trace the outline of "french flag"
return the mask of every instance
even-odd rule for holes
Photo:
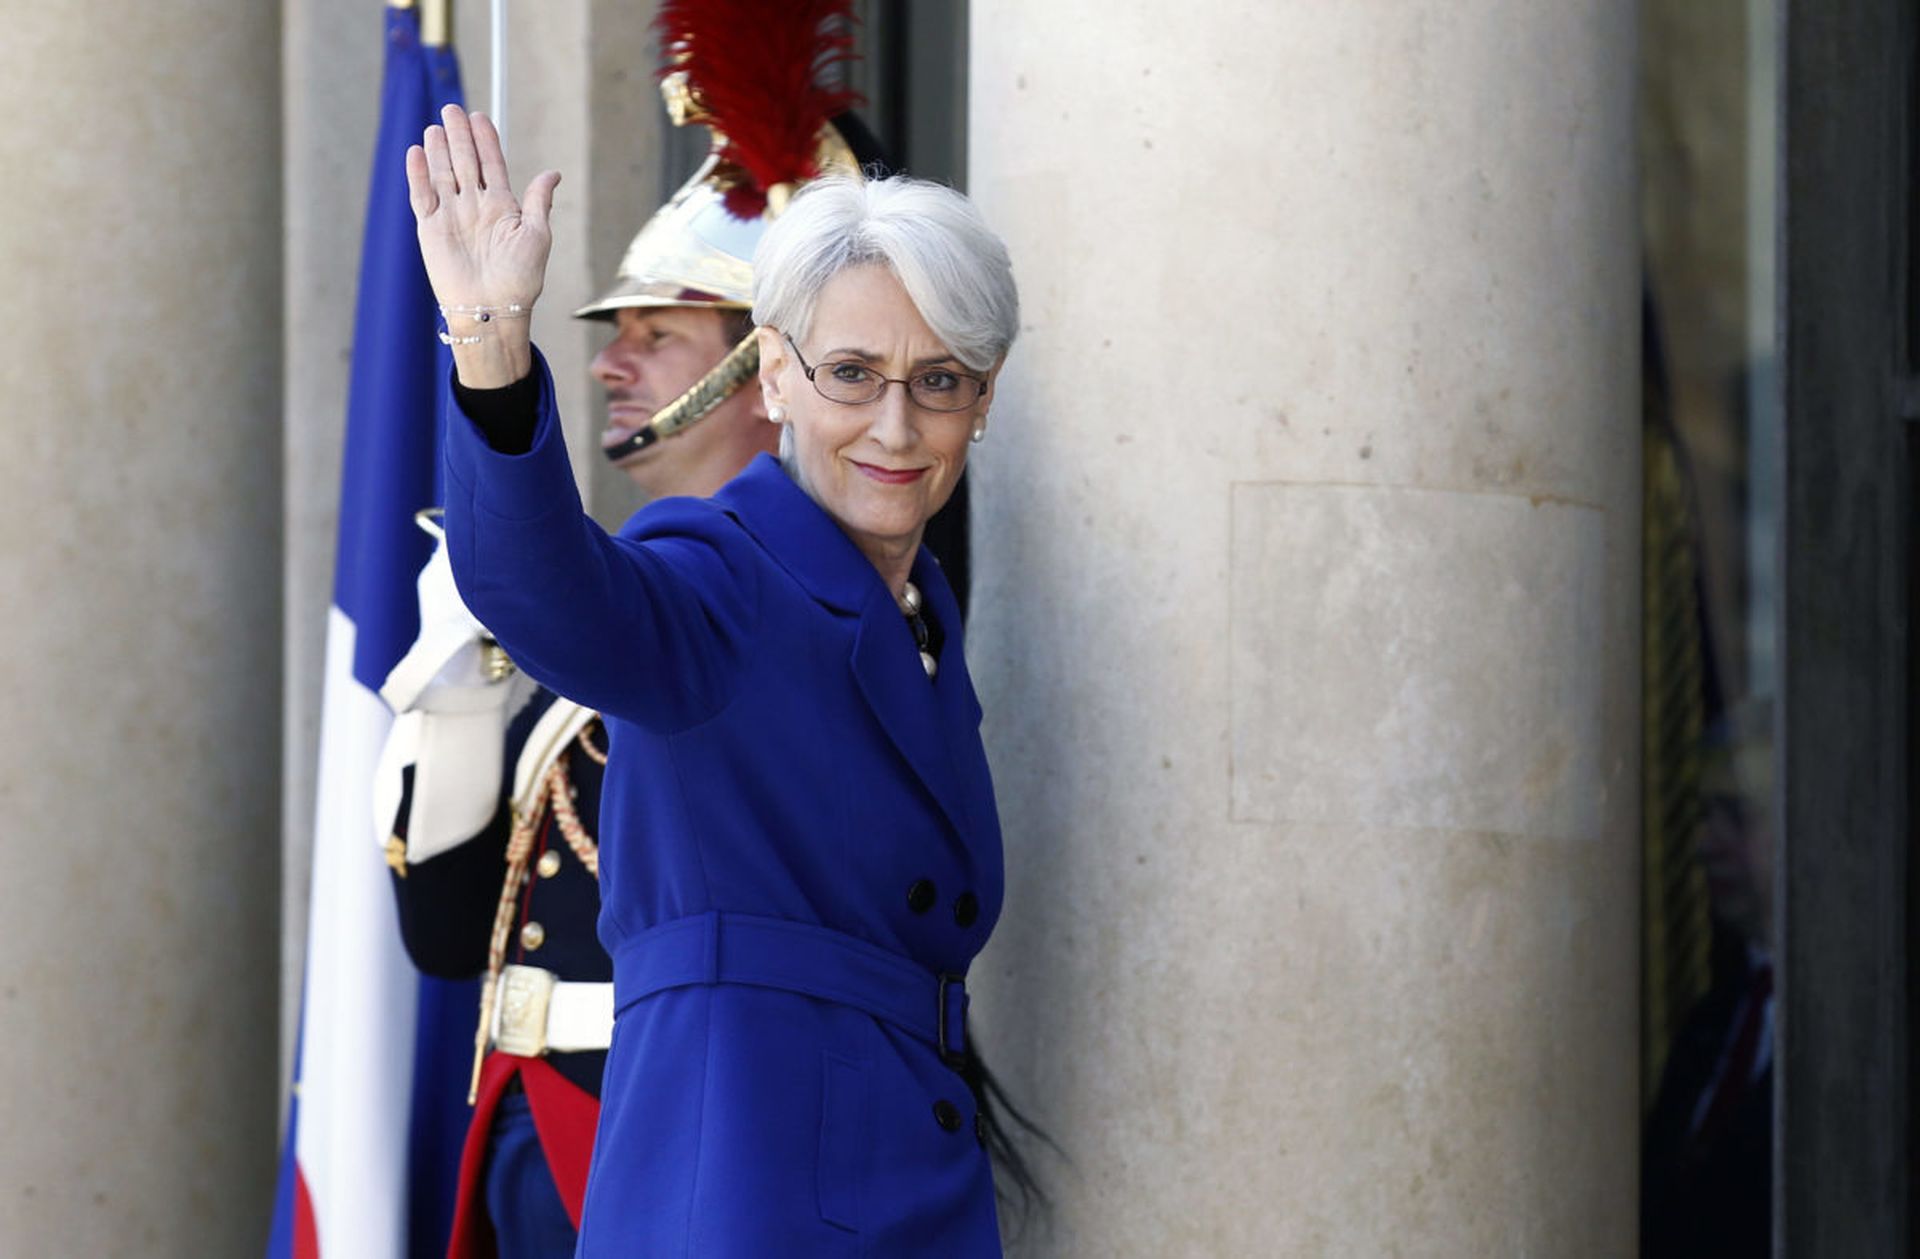
[[[299,1041],[268,1259],[438,1259],[446,1252],[466,1110],[465,1093],[477,996],[475,983],[451,984],[420,977],[404,954],[371,799],[376,760],[392,719],[378,688],[418,634],[416,579],[430,552],[430,539],[412,523],[415,512],[437,503],[439,408],[450,366],[408,205],[403,156],[445,105],[463,98],[453,49],[422,46],[417,8],[386,8],[384,85],[359,276],[333,598],[327,636],[310,911]]]

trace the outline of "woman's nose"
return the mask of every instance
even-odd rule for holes
[[[875,412],[869,432],[884,449],[895,451],[910,449],[917,441],[914,408],[906,387],[891,381],[880,398],[871,404]]]

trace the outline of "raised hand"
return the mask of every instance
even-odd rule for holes
[[[469,116],[455,104],[443,109],[443,124],[427,128],[421,145],[410,147],[406,158],[409,194],[426,271],[440,305],[449,310],[448,327],[458,340],[454,347],[456,370],[466,386],[486,388],[509,384],[526,374],[531,362],[528,313],[541,292],[551,244],[549,213],[559,173],[545,170],[530,182],[523,201],[513,194],[497,131],[484,115]],[[486,321],[471,312],[493,312]]]

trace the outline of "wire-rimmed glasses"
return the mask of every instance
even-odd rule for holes
[[[861,405],[878,400],[890,384],[902,384],[917,407],[936,412],[958,412],[972,407],[987,390],[988,380],[942,367],[927,368],[904,379],[887,377],[855,360],[830,361],[810,366],[789,334],[782,333],[808,379],[824,398],[846,405]]]

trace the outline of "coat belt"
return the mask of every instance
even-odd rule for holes
[[[642,998],[667,989],[703,985],[734,984],[783,990],[856,1008],[892,1024],[933,1046],[951,1067],[965,1058],[965,1019],[968,1002],[964,975],[936,972],[908,958],[836,930],[795,921],[718,911],[668,921],[619,943],[615,951],[615,996],[616,1017]]]

